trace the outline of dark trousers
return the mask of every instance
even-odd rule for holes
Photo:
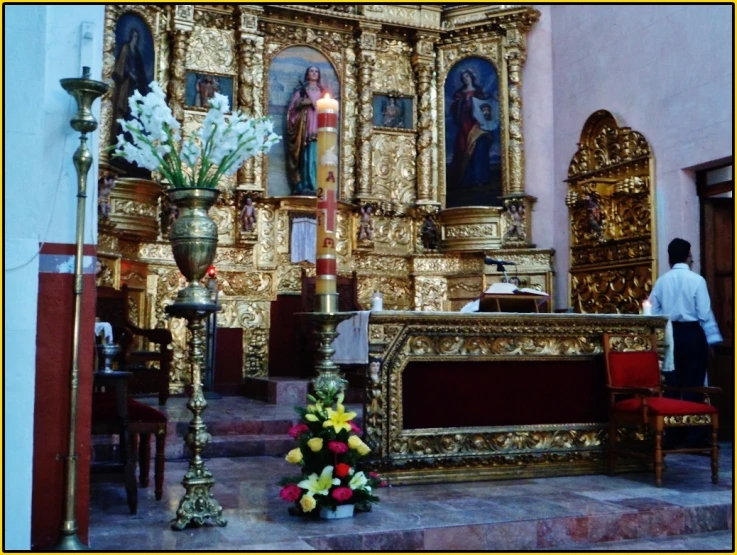
[[[674,371],[664,373],[666,385],[677,387],[703,387],[708,363],[708,344],[703,330],[698,322],[673,322],[674,358]],[[702,442],[707,439],[705,427],[688,427],[680,430],[674,429],[676,440],[689,442]],[[703,402],[703,396],[697,393],[689,393],[667,392],[666,396],[694,402]]]

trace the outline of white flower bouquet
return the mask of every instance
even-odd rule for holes
[[[118,121],[124,131],[130,134],[132,141],[126,138],[125,133],[118,135],[113,154],[150,171],[157,171],[175,188],[195,187],[202,188],[215,188],[221,175],[234,175],[245,161],[259,153],[267,153],[281,138],[273,132],[273,122],[268,118],[251,119],[236,111],[226,118],[229,107],[228,97],[217,93],[209,101],[210,108],[199,130],[182,143],[180,131],[181,126],[165,101],[165,94],[157,82],[153,81],[149,86],[150,92],[144,96],[137,91],[129,98],[132,119]]]

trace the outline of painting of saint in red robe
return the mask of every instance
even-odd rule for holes
[[[490,61],[477,57],[470,57],[462,60],[452,67],[446,80],[444,89],[446,112],[445,116],[446,174],[446,207],[467,206],[500,206],[502,190],[501,183],[502,175],[497,70]]]

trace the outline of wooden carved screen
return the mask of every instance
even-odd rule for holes
[[[649,295],[656,274],[653,196],[654,182],[652,168],[653,161],[650,146],[641,134],[626,127],[620,127],[609,112],[601,110],[589,117],[583,129],[577,151],[569,166],[566,203],[569,208],[570,232],[570,303],[576,312],[589,313],[639,313],[642,301]]]

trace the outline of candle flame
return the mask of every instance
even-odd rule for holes
[[[329,93],[326,93],[324,97],[325,99],[329,99],[331,98]]]

